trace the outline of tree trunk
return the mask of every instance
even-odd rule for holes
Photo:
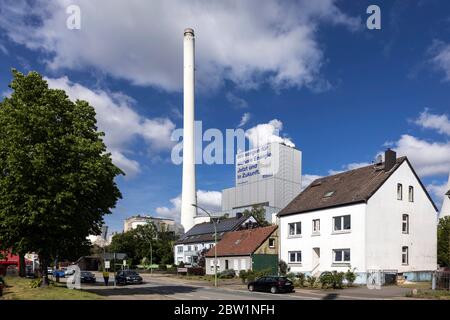
[[[38,276],[42,277],[42,280],[41,287],[45,287],[48,286],[49,282],[48,273],[47,271],[49,263],[49,258],[45,256],[40,254],[39,256],[40,268],[40,275]]]
[[[25,257],[23,253],[19,252],[18,254],[19,256],[19,276],[21,277],[25,277],[26,275],[26,270]]]

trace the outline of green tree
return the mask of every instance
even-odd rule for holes
[[[246,209],[245,211],[244,209],[243,215],[246,217],[253,216],[261,226],[268,226],[269,224],[266,219],[265,216],[266,211],[264,207],[260,205],[254,205],[251,210]]]
[[[13,69],[13,79],[9,87],[13,90],[10,98],[6,98],[0,102],[0,246],[20,254],[35,252],[39,255],[43,286],[48,283],[46,268],[52,259],[64,257],[89,245],[85,238],[90,234],[100,234],[104,215],[109,214],[121,195],[114,178],[123,172],[114,165],[102,139],[103,133],[97,131],[94,108],[87,102],[79,100],[72,102],[63,90],[49,89],[46,81],[36,72],[30,72],[27,76]]]
[[[443,267],[450,267],[450,216],[445,216],[439,220],[437,235],[438,240],[437,245],[437,250],[438,264]]]

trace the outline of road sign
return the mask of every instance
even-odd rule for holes
[[[105,269],[109,269],[110,267],[110,261],[105,261]]]

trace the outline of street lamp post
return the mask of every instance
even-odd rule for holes
[[[217,287],[217,232],[216,221],[214,220],[209,212],[203,208],[195,204],[193,204],[191,205],[199,209],[200,209],[208,215],[213,223],[214,231],[214,276],[215,274],[214,282],[214,286]]]

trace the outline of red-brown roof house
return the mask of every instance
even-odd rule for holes
[[[270,269],[273,274],[277,273],[278,259],[278,240],[277,225],[262,227],[226,233],[217,245],[217,271],[221,272],[225,270],[234,270],[237,274],[241,270],[259,270]],[[214,265],[215,249],[213,246],[205,255],[205,262],[206,274],[214,274]]]

